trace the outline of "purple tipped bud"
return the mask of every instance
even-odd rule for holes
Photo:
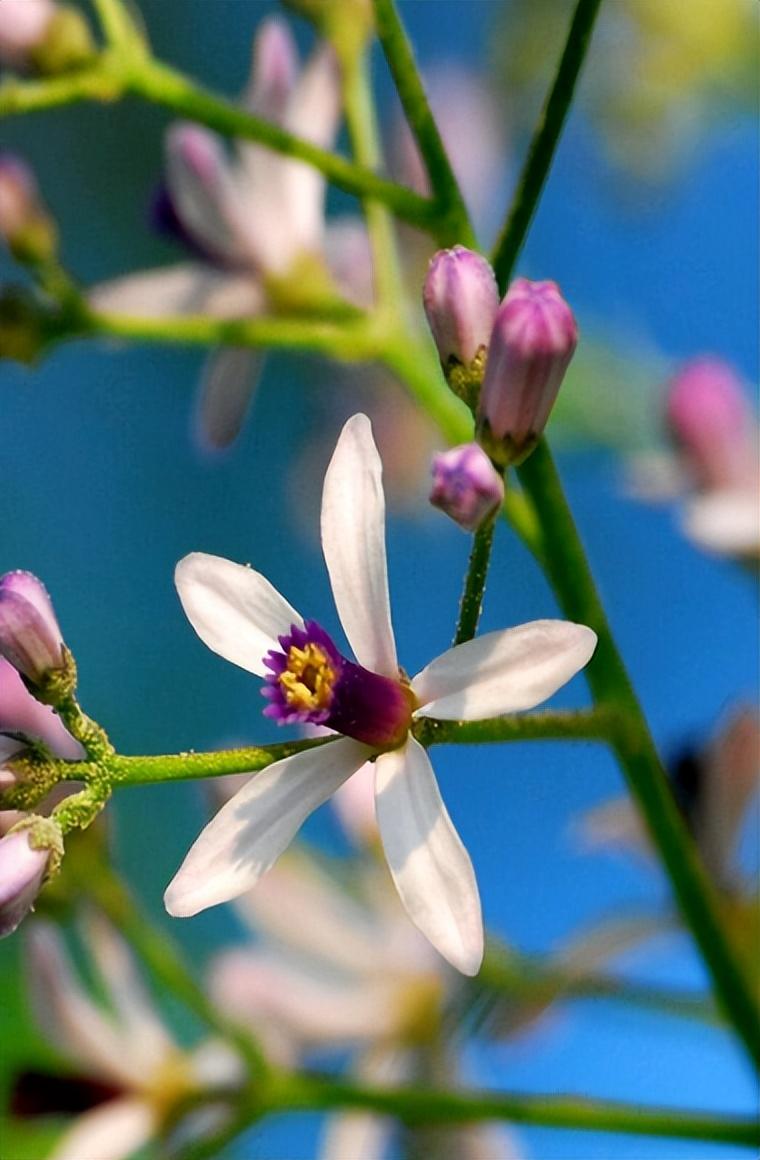
[[[51,855],[50,848],[35,848],[32,844],[31,831],[26,828],[12,831],[0,839],[0,937],[4,937],[14,932],[23,919],[32,908],[42,885]]]
[[[36,180],[32,170],[18,157],[8,153],[0,154],[0,237],[19,260],[41,261],[51,256],[55,249],[57,241],[55,225],[41,200]]]
[[[288,101],[295,86],[298,68],[298,54],[295,42],[289,27],[284,21],[275,16],[262,22],[253,43],[251,81],[247,95],[247,104],[259,116],[279,122],[284,117]]]
[[[521,278],[512,283],[498,311],[494,324],[478,410],[479,437],[493,458],[505,464],[521,462],[532,450],[543,432],[577,342],[577,326],[571,310],[553,281],[534,282]]]
[[[499,508],[504,498],[504,486],[502,478],[480,446],[472,442],[435,455],[433,461],[433,486],[430,496],[430,502],[445,512],[466,531],[473,532]]]
[[[490,265],[482,256],[461,246],[452,249],[440,251],[432,258],[423,288],[423,304],[444,372],[448,378],[457,366],[472,368],[477,359],[480,379],[499,301],[497,285]]]
[[[0,576],[0,654],[31,684],[38,685],[53,671],[62,669],[65,665],[62,636],[50,599],[42,583],[32,573],[17,571]]]
[[[26,68],[34,51],[44,40],[48,26],[56,11],[56,7],[52,0],[4,0],[0,5],[0,62],[15,68]]]
[[[748,401],[738,377],[730,366],[717,358],[703,357],[687,363],[670,381],[667,394],[666,417],[669,429],[700,486],[708,490],[738,486],[751,474],[751,466],[755,459],[753,426]]]

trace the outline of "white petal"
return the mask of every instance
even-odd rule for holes
[[[413,679],[412,687],[422,706],[419,715],[448,719],[477,720],[532,708],[544,701],[588,663],[596,645],[596,634],[585,626],[559,620],[539,620],[499,632],[490,633],[451,649],[432,662]]]
[[[143,1073],[159,1068],[176,1053],[176,1048],[161,1020],[138,973],[126,943],[117,934],[113,927],[98,915],[88,915],[87,925],[88,943],[114,1010],[118,1015],[125,1042],[125,1050],[136,1062],[140,1060]]]
[[[367,747],[348,739],[340,739],[325,746],[305,751],[274,764],[252,777],[246,786],[222,808],[197,839],[165,893],[166,908],[173,916],[186,917],[235,897],[254,886],[290,843],[306,818],[334,792],[368,757]]]
[[[231,165],[227,159],[222,141],[216,134],[198,125],[179,122],[169,127],[165,139],[166,179],[171,202],[186,232],[208,252],[219,258],[239,261],[241,257],[241,237],[238,225],[245,213]]]
[[[246,420],[265,362],[265,353],[248,348],[223,348],[213,352],[207,359],[197,397],[194,425],[197,441],[204,451],[217,452],[226,449],[236,440]]]
[[[701,547],[713,553],[741,557],[757,557],[760,552],[760,496],[756,490],[719,490],[696,497],[688,506],[683,516],[684,532]]]
[[[427,752],[411,737],[403,749],[381,755],[376,762],[376,807],[381,836],[388,864],[402,902],[413,922],[443,956],[464,974],[472,976],[478,972],[483,957],[483,926],[477,884],[470,859],[454,827],[443,803]]]
[[[76,980],[61,937],[51,924],[38,922],[29,930],[28,941],[30,950],[27,977],[32,1005],[38,1023],[48,1039],[66,1056],[88,1069],[94,1069],[104,1078],[128,1087],[139,1085],[145,1079],[142,1058],[131,1053],[121,1029],[90,998]]]
[[[126,1160],[146,1144],[157,1129],[153,1113],[146,1100],[120,1098],[103,1104],[80,1116],[64,1134],[50,1155],[49,1160]]]
[[[211,978],[211,993],[215,1003],[233,1019],[250,1026],[274,1027],[302,1049],[307,1046],[344,1046],[383,1040],[398,1027],[399,991],[393,980],[378,977],[366,981],[339,974],[319,973],[312,966],[271,955],[242,951],[231,951],[222,954],[215,960]]]
[[[279,647],[277,636],[288,633],[293,623],[302,628],[303,622],[299,615],[264,577],[250,568],[219,557],[203,553],[191,553],[178,563],[175,573],[175,582],[184,611],[201,640],[213,651],[227,660],[259,676],[264,676],[268,671],[262,660],[268,651]]]
[[[321,962],[332,969],[368,975],[378,968],[378,955],[383,951],[381,934],[371,922],[366,909],[311,858],[300,851],[292,849],[282,856],[256,887],[238,900],[236,909],[252,928],[288,950]],[[341,787],[352,784],[369,766],[368,762]]]
[[[358,413],[345,424],[325,476],[323,492],[321,524],[322,545],[336,604],[344,630],[358,661],[372,671],[391,677],[399,675],[391,623],[385,545],[385,503],[382,485],[382,467],[373,438],[369,418]]]
[[[251,316],[260,312],[263,304],[263,290],[251,276],[237,275],[211,268],[199,263],[182,263],[176,265],[138,272],[90,287],[87,296],[89,302],[96,310],[121,314],[132,317],[162,318],[182,314],[207,314],[220,318],[235,318]]]

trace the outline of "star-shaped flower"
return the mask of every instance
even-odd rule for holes
[[[369,760],[374,763],[377,820],[391,875],[410,918],[444,957],[465,974],[476,974],[483,956],[483,928],[478,890],[471,862],[443,803],[428,755],[411,731],[419,717],[476,720],[532,708],[553,694],[590,660],[597,638],[589,628],[564,621],[543,620],[485,635],[445,652],[410,680],[399,668],[390,614],[384,534],[384,502],[380,462],[367,417],[359,413],[346,423],[324,479],[321,525],[322,545],[339,617],[357,661],[344,658],[324,628],[301,617],[260,573],[218,557],[195,553],[178,563],[176,582],[184,610],[202,641],[224,658],[265,679],[266,714],[281,722],[323,725],[342,735],[336,741],[292,756],[261,771],[224,806],[199,836],[165,894],[166,907],[175,916],[188,916],[249,890],[287,847],[306,818]]]

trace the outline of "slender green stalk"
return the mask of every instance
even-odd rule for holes
[[[109,866],[102,864],[94,872],[86,874],[81,883],[82,892],[95,903],[127,939],[155,978],[211,1028],[235,1045],[250,1068],[252,1075],[263,1078],[269,1070],[269,1064],[255,1038],[247,1031],[224,1017],[207,996],[202,985],[198,983],[166,933],[154,927],[140,909],[119,877]]]
[[[113,102],[131,93],[180,115],[199,122],[226,136],[255,141],[285,155],[297,158],[317,168],[336,186],[357,197],[370,196],[387,205],[399,218],[434,234],[441,229],[433,202],[346,159],[314,145],[246,111],[243,107],[216,96],[169,67],[151,58],[122,59],[120,55],[105,50],[93,65],[64,76],[32,81],[6,80],[0,86],[0,117],[25,114],[84,101]]]
[[[568,999],[597,999],[616,1002],[662,1014],[695,1020],[721,1026],[721,1017],[711,997],[684,990],[675,990],[643,984],[604,973],[574,969],[560,961],[546,960],[538,956],[518,954],[510,950],[488,950],[477,983],[496,996],[502,995],[522,1003],[541,1005]]]
[[[490,744],[537,740],[572,740],[609,741],[613,732],[616,718],[613,711],[599,706],[589,710],[565,711],[546,711],[516,714],[478,721],[446,721],[421,717],[415,724],[415,737],[426,746],[441,744]]]
[[[719,902],[675,802],[666,775],[597,594],[589,566],[547,444],[543,440],[519,470],[521,481],[534,504],[544,530],[547,573],[565,615],[596,630],[599,639],[596,651],[585,672],[595,698],[619,709],[620,713],[612,744],[653,841],[667,870],[683,917],[693,933],[712,978],[717,998],[756,1065],[760,1066],[760,1017],[753,989],[732,949],[721,921]]]
[[[495,531],[495,521],[491,518],[475,532],[461,600],[457,625],[453,642],[455,646],[470,640],[475,636],[481,612]]]
[[[375,1088],[307,1075],[289,1077],[269,1097],[267,1111],[362,1109],[396,1117],[408,1124],[462,1124],[488,1120],[499,1120],[547,1127],[708,1141],[754,1147],[760,1142],[760,1123],[748,1117],[722,1116],[661,1108],[652,1108],[582,1097],[480,1092],[448,1092],[410,1087],[400,1088]],[[256,1093],[256,1115],[260,1114],[260,1093]]]
[[[559,67],[546,101],[523,168],[509,213],[493,252],[492,263],[500,288],[504,291],[536,210],[573,97],[578,77],[588,49],[596,17],[601,5],[601,0],[578,0]]]
[[[131,92],[180,115],[197,121],[227,136],[256,141],[276,151],[304,161],[318,169],[336,186],[358,197],[368,196],[384,203],[399,217],[424,229],[438,230],[435,208],[430,200],[379,176],[370,170],[314,145],[224,99],[216,96],[169,67],[155,60],[150,60],[130,74],[127,82]]]
[[[257,772],[278,761],[308,749],[331,743],[331,737],[283,743],[266,747],[252,747],[211,752],[140,756],[128,756],[116,755],[105,764],[105,772],[112,786],[143,785],[178,780],[190,780]],[[77,768],[69,764],[70,777],[77,779]]]
[[[380,141],[375,109],[369,81],[369,60],[366,45],[356,45],[343,57],[343,80],[345,113],[354,156],[357,162],[367,168],[374,170],[381,164]],[[398,258],[394,223],[386,205],[368,196],[363,202],[372,252],[372,264],[378,307],[398,315],[405,297],[405,291]]]
[[[432,114],[410,42],[393,0],[373,0],[377,32],[404,111],[425,165],[439,210],[441,222],[445,222],[449,237],[443,236],[439,225],[438,237],[441,244],[459,243],[474,248],[477,243],[459,185],[453,171],[437,125]]]

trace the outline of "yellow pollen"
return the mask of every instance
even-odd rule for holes
[[[278,678],[284,693],[286,702],[296,710],[305,711],[323,710],[329,707],[337,674],[324,650],[314,643],[309,643],[302,649],[294,645],[289,648],[287,659],[287,668]]]

